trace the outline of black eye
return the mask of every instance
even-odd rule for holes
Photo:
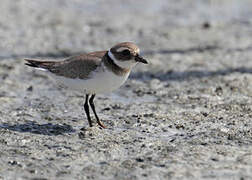
[[[123,50],[122,53],[124,56],[129,56],[130,55],[130,51],[126,49],[127,50]]]

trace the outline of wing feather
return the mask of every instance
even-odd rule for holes
[[[83,54],[78,56],[74,56],[62,61],[43,61],[31,59],[25,59],[27,62],[25,64],[32,67],[44,69],[49,71],[59,76],[64,76],[70,78],[76,78],[85,79],[89,78],[90,73],[96,69],[97,67],[101,65],[101,61],[103,56],[105,55],[106,51],[97,51],[99,52],[95,52],[87,54]]]

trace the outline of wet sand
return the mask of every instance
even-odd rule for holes
[[[247,0],[195,1],[191,0],[177,1],[117,1],[113,0],[84,2],[79,0],[71,1],[54,0],[36,1],[24,0],[16,1],[2,0],[0,8],[0,147],[0,179],[144,179],[252,179],[252,97],[252,70],[251,11],[252,3]],[[101,130],[98,126],[89,128],[83,109],[84,95],[61,88],[45,73],[24,66],[24,57],[47,59],[61,58],[80,53],[106,49],[121,41],[132,41],[139,45],[145,58],[151,63],[147,66],[139,64],[133,71],[125,85],[113,93],[98,95],[95,102],[99,116],[108,128]],[[84,131],[79,130],[84,126]]]

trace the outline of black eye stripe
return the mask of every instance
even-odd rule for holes
[[[126,56],[130,55],[130,51],[126,49],[121,52],[121,53]]]

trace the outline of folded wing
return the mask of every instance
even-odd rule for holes
[[[64,76],[69,78],[73,78],[88,79],[91,72],[95,70],[101,63],[102,57],[105,55],[106,51],[102,51],[98,52],[95,52],[87,54],[83,54],[78,56],[74,56],[62,61],[45,61],[30,59],[25,59],[26,63],[25,64],[31,67],[38,68],[38,69],[50,71],[52,73],[59,76]]]

